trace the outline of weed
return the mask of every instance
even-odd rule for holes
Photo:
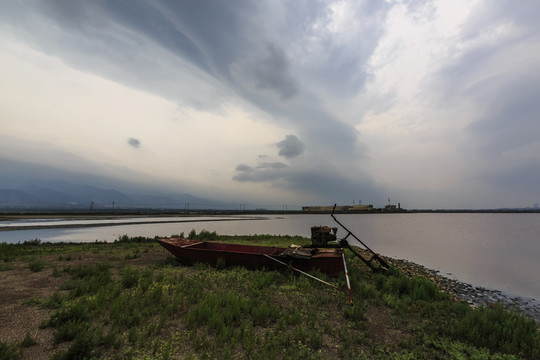
[[[24,339],[21,341],[20,346],[23,347],[29,347],[33,346],[37,344],[37,341],[27,332]]]
[[[201,302],[190,311],[187,318],[188,324],[192,327],[200,326],[205,324],[211,329],[217,332],[221,331],[224,326],[234,326],[239,320],[242,313],[247,307],[247,302],[236,295],[237,294],[228,293],[223,296],[212,293],[206,295]]]
[[[7,271],[12,270],[15,268],[10,264],[0,263],[0,271]]]
[[[64,299],[63,295],[58,292],[54,292],[48,299],[42,302],[42,306],[45,308],[50,309],[58,309],[63,305]]]
[[[83,336],[76,337],[69,347],[68,350],[61,355],[60,359],[85,359],[96,358],[99,353],[95,348],[96,342],[94,337],[92,333],[88,333]]]
[[[130,266],[126,266],[122,269],[121,274],[122,272],[122,278],[121,282],[123,287],[127,289],[134,287],[138,282],[140,277],[140,273],[139,271],[134,269]]]
[[[60,271],[56,266],[54,267],[53,267],[52,271],[51,276],[56,277],[61,277],[63,275],[62,271]]]
[[[506,311],[501,304],[490,307],[481,307],[475,311],[468,311],[466,315],[457,322],[451,333],[459,338],[481,347],[487,347],[493,350],[500,350],[505,352],[525,355],[535,358],[540,357],[540,333],[536,328],[535,321],[516,313]]]
[[[29,266],[30,271],[34,272],[38,272],[42,271],[45,266],[45,263],[42,261],[37,260],[29,263],[28,268]]]
[[[126,257],[124,259],[128,260],[133,259],[140,258],[140,249],[138,248],[131,253],[124,256]]]
[[[20,352],[18,349],[16,344],[10,344],[6,342],[0,341],[0,359],[7,360],[13,360],[18,358],[20,354]]]
[[[253,325],[257,326],[266,324],[267,321],[272,320],[276,320],[278,312],[279,310],[270,305],[266,302],[259,302],[252,304],[250,312],[253,318]]]
[[[192,229],[189,233],[187,237],[189,239],[194,239],[192,240],[196,239],[197,235],[197,233],[195,229]]]
[[[41,245],[41,240],[38,238],[34,238],[36,239],[24,241],[23,244],[24,245],[37,246]]]
[[[39,298],[35,296],[32,296],[28,298],[24,300],[23,299],[22,305],[25,306],[34,306],[42,304],[42,300]]]
[[[362,328],[364,321],[366,320],[365,311],[366,308],[364,303],[360,301],[356,301],[355,306],[346,306],[343,313],[345,318],[346,319],[352,322],[353,325],[358,328]]]

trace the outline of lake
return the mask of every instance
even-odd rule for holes
[[[417,214],[337,214],[338,219],[373,250],[387,256],[409,260],[439,271],[445,276],[475,285],[500,290],[512,295],[540,299],[540,214],[530,213],[521,214],[511,213],[434,213],[430,214],[421,213]],[[84,220],[84,224],[92,224],[96,227],[75,227],[83,221],[71,219],[58,219],[0,222],[0,242],[15,243],[38,238],[45,242],[76,242],[113,241],[122,235],[150,237],[186,233],[194,229],[199,233],[202,229],[227,235],[272,234],[310,236],[310,227],[318,225],[338,226],[329,215],[294,214],[253,217],[248,216],[135,218],[118,220]],[[45,228],[30,230],[8,230],[11,226],[43,226],[75,226],[71,228]],[[345,230],[338,229],[338,237],[347,235]],[[106,226],[110,221],[116,221],[118,225]]]

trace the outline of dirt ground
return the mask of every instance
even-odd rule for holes
[[[89,253],[85,252],[71,254],[73,261],[60,260],[59,256],[45,256],[40,259],[46,263],[44,269],[38,272],[33,272],[29,269],[28,262],[22,261],[14,261],[9,263],[14,269],[0,272],[0,341],[11,343],[22,341],[28,333],[38,343],[23,350],[22,359],[48,359],[57,351],[63,349],[66,344],[54,345],[52,328],[39,329],[39,323],[48,320],[52,310],[43,309],[35,305],[22,305],[33,299],[46,299],[59,290],[62,283],[69,279],[68,274],[57,277],[51,276],[54,268],[61,269],[66,266],[89,265],[95,263],[107,263],[114,265],[129,264],[133,266],[142,266],[163,261],[169,254],[160,247],[151,247],[148,252],[141,253],[139,258],[126,260],[110,255]]]

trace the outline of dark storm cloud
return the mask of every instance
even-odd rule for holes
[[[128,143],[131,147],[138,148],[141,146],[141,141],[135,138],[129,138],[128,141]]]
[[[285,139],[275,144],[279,150],[278,155],[286,158],[287,159],[291,159],[297,157],[302,154],[305,148],[304,144],[294,135],[287,135]]]

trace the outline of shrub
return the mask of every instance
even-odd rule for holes
[[[0,271],[5,271],[12,270],[15,268],[12,265],[8,264],[6,264],[0,263]]]
[[[134,269],[130,266],[125,266],[122,270],[122,278],[121,282],[123,287],[125,288],[129,288],[133,287],[137,285],[140,277],[140,273],[139,271]]]
[[[355,327],[360,328],[362,327],[364,322],[366,319],[365,313],[366,307],[364,303],[360,301],[356,301],[355,306],[346,306],[344,309],[344,318],[352,322]]]
[[[238,322],[242,313],[247,307],[246,301],[231,293],[224,295],[213,293],[206,295],[202,302],[192,308],[187,317],[188,323],[191,327],[196,327],[206,323],[211,330],[219,331],[224,326],[232,326]]]
[[[434,300],[439,300],[445,298],[446,296],[438,290],[437,286],[431,280],[421,277],[414,277],[410,279],[402,275],[395,276],[389,276],[383,286],[383,290],[389,293],[400,296],[408,296],[412,299],[417,300],[423,300],[427,301]]]
[[[252,305],[251,314],[253,318],[253,324],[257,326],[258,325],[263,325],[269,320],[274,320],[277,318],[277,314],[279,314],[279,310],[265,302],[257,302]]]
[[[18,350],[16,345],[7,343],[2,341],[0,341],[0,359],[7,360],[17,359],[20,355],[20,351]]]
[[[42,271],[45,265],[44,262],[36,260],[29,263],[29,269],[33,272],[38,272]]]
[[[34,238],[36,239],[24,241],[23,244],[24,245],[38,246],[41,245],[41,240],[38,238]]]
[[[520,354],[534,358],[540,357],[540,332],[537,330],[535,321],[527,318],[517,313],[505,310],[502,305],[498,304],[490,307],[481,307],[473,311],[469,311],[465,316],[458,321],[455,327],[452,331],[453,335],[459,338],[481,347],[487,347],[493,350],[498,350],[515,354]]]
[[[37,344],[37,342],[27,331],[25,338],[21,341],[20,346],[23,347],[29,347],[33,346]]]
[[[45,300],[42,304],[43,308],[54,309],[58,309],[62,306],[64,299],[63,295],[58,292],[54,292],[49,299]]]

